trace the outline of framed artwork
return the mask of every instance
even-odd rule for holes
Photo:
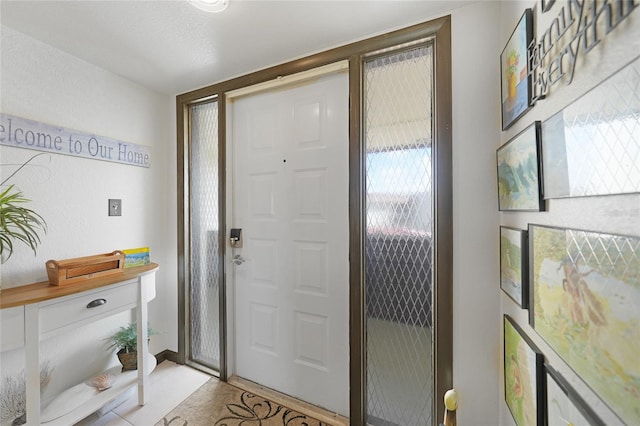
[[[544,357],[540,351],[523,332],[510,316],[504,315],[503,319],[504,327],[504,374],[505,400],[515,421],[518,426],[543,426],[545,418],[544,413],[545,402],[544,395],[545,391],[543,369]]]
[[[527,231],[508,227],[500,226],[500,285],[502,290],[510,297],[522,308],[526,309],[528,305],[528,300],[527,281],[528,277],[526,265],[527,256],[524,251],[527,249],[526,236]]]
[[[536,121],[502,146],[497,151],[497,164],[499,207],[499,211],[544,211],[545,204],[542,197],[540,155],[540,121]]]
[[[533,14],[531,9],[526,9],[509,39],[500,56],[502,129],[506,130],[531,107],[532,99],[532,90],[528,62],[528,47],[533,39]]]
[[[640,424],[640,406],[637,399],[640,394],[640,308],[640,238],[529,224],[529,314],[531,326],[584,382],[627,424]]]
[[[542,123],[542,138],[541,149],[544,174],[543,179],[544,199],[608,195],[613,194],[640,193],[640,161],[633,161],[634,153],[640,152],[640,116],[637,112],[640,108],[640,97],[628,95],[636,92],[640,84],[640,57],[633,61],[565,108]]]
[[[578,425],[605,426],[605,424],[584,401],[580,397],[563,377],[549,365],[545,363],[546,382],[547,388],[546,395],[547,417],[549,426],[560,425]]]

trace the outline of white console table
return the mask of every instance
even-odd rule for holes
[[[27,425],[70,425],[89,415],[136,384],[138,388],[138,404],[146,404],[145,390],[151,365],[155,366],[155,359],[148,354],[147,303],[155,297],[155,273],[159,266],[153,263],[145,266],[127,268],[121,273],[89,279],[85,282],[61,286],[53,286],[44,282],[3,290],[0,294],[0,307],[2,311],[2,351],[25,345],[26,403]],[[122,374],[117,380],[113,387],[72,404],[73,409],[57,414],[41,412],[40,389],[40,341],[132,308],[136,308],[138,371]],[[73,398],[74,388],[62,393],[61,398]],[[54,404],[55,398],[49,406],[69,406],[69,402]],[[50,421],[43,423],[47,417],[53,417]],[[102,299],[97,303],[90,303]]]

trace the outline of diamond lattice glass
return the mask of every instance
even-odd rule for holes
[[[364,121],[366,156],[366,243],[365,251],[367,368],[367,423],[373,425],[426,425],[432,422],[433,377],[432,368],[432,229],[433,225],[432,206],[432,81],[433,77],[432,48],[428,45],[386,54],[364,62]]]
[[[566,108],[544,122],[542,129],[544,187],[544,199],[556,198],[603,195],[640,192],[640,59],[637,59]]]
[[[190,251],[190,347],[191,359],[214,369],[219,369],[220,350],[219,343],[219,295],[220,273],[218,232],[219,228],[218,177],[218,103],[214,101],[191,107],[190,112]]]

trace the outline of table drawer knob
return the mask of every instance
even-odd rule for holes
[[[107,303],[107,300],[103,298],[99,298],[101,299],[96,299],[87,304],[86,308],[92,308],[97,307],[103,305]]]

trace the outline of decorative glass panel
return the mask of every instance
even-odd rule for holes
[[[220,352],[219,319],[219,294],[221,274],[219,246],[218,157],[218,106],[217,101],[191,106],[190,123],[191,128],[190,143],[190,192],[190,293],[190,349],[191,359],[213,369],[219,369]]]
[[[640,59],[637,59],[566,108],[543,123],[542,128],[544,191],[544,199],[589,196],[640,192]]]
[[[366,245],[365,250],[367,366],[367,423],[373,425],[432,425],[433,387],[432,356],[432,231],[433,227],[431,123],[433,64],[431,45],[390,53],[364,62],[364,121],[366,156]]]

